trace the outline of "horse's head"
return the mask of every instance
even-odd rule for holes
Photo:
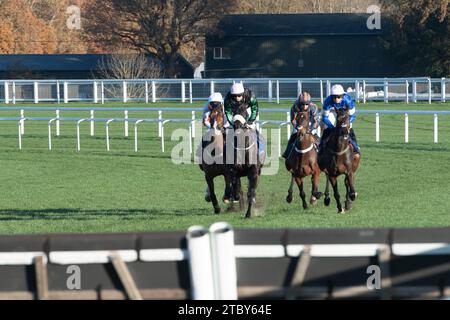
[[[297,125],[297,130],[298,128],[297,134],[299,138],[303,138],[307,132],[309,125],[309,113],[306,111],[300,111],[295,113],[295,118]]]
[[[209,107],[211,111],[210,116],[211,123],[212,127],[222,131],[224,122],[223,106],[221,102],[210,102]]]
[[[243,116],[239,114],[235,114],[233,118],[233,124],[234,130],[243,130],[247,129],[246,122],[247,124],[247,122],[244,116]]]
[[[349,111],[346,109],[342,108],[336,110],[337,118],[336,122],[336,126],[338,130],[340,136],[343,136],[347,141],[350,131],[350,118]]]

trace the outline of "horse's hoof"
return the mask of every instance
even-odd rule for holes
[[[218,207],[214,208],[215,215],[216,214],[220,214],[221,210],[221,208],[219,207]]]
[[[308,209],[308,206],[305,202],[302,206],[304,210]]]
[[[330,197],[325,197],[324,201],[324,205],[327,206],[329,206],[331,201]]]
[[[344,209],[339,210],[341,211],[338,210],[338,214],[345,214],[346,213]]]
[[[223,197],[223,199],[222,199],[224,204],[229,204],[230,203],[230,199],[225,197]]]
[[[211,197],[209,195],[205,195],[205,201],[207,202],[211,202]]]
[[[250,219],[251,217],[251,213],[248,213],[245,215],[245,219]]]
[[[317,200],[316,197],[312,196],[314,197],[311,197],[310,202],[310,204],[314,206],[315,205],[317,204]]]
[[[321,192],[314,192],[313,195],[316,199],[320,199],[322,197],[323,193]]]
[[[353,193],[350,193],[349,196],[352,201],[354,201],[357,197],[357,192]]]
[[[348,211],[352,208],[352,202],[350,201],[346,201],[345,204],[345,210]]]
[[[287,203],[291,203],[293,199],[292,195],[288,195],[286,198]]]

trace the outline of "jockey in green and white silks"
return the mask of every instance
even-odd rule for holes
[[[259,110],[258,103],[256,98],[249,89],[244,87],[241,83],[234,83],[227,94],[224,101],[225,109],[225,114],[227,119],[230,124],[234,124],[232,120],[236,110],[240,107],[243,107],[247,109],[248,116],[246,119],[248,125],[253,129],[255,129],[255,125],[254,123],[258,115]]]

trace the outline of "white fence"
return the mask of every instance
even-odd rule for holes
[[[25,123],[32,121],[44,121],[48,123],[48,149],[52,150],[52,127],[55,122],[55,135],[60,136],[60,121],[76,122],[77,151],[81,149],[80,134],[80,125],[84,122],[90,123],[90,135],[95,136],[95,122],[104,124],[106,135],[106,149],[110,152],[109,124],[112,122],[124,122],[124,136],[129,137],[129,123],[134,124],[134,152],[138,151],[138,125],[145,122],[158,124],[158,136],[161,141],[161,151],[165,153],[165,139],[164,128],[167,123],[184,123],[187,130],[189,130],[190,142],[190,153],[193,154],[193,146],[192,141],[196,136],[196,125],[201,124],[201,114],[202,108],[96,108],[71,107],[73,108],[43,107],[3,107],[0,110],[13,110],[20,111],[20,117],[0,117],[0,122],[5,121],[13,121],[18,123],[18,141],[19,149],[22,149],[22,139],[25,132]],[[375,141],[380,143],[380,114],[400,114],[404,115],[404,142],[409,143],[409,115],[433,115],[433,130],[433,142],[438,144],[438,115],[450,115],[450,111],[419,111],[379,110],[359,110],[358,114],[371,114],[375,115]],[[288,140],[291,134],[290,113],[287,109],[270,109],[260,108],[260,115],[266,113],[282,113],[286,115],[286,121],[278,120],[265,120],[258,117],[257,126],[260,130],[266,124],[276,125],[280,132],[277,143],[280,157],[281,143],[281,131],[282,127],[286,126],[286,135]],[[158,112],[158,118],[129,118],[129,111],[139,111],[143,112],[148,111]],[[25,111],[55,111],[55,117],[26,117]],[[164,112],[173,112],[176,111],[187,111],[191,112],[191,118],[164,118]],[[74,111],[85,111],[90,113],[90,117],[79,118],[59,116],[61,111],[67,112]],[[117,118],[95,117],[95,113],[104,112],[108,111],[120,111],[124,112],[124,118]]]
[[[148,103],[154,103],[158,101],[179,101],[185,103],[191,103],[198,100],[206,100],[212,92],[217,91],[226,94],[231,84],[235,82],[242,82],[254,92],[259,100],[279,103],[282,100],[293,100],[304,90],[311,93],[313,100],[323,102],[324,98],[329,95],[331,86],[337,83],[342,84],[354,97],[358,102],[375,101],[403,101],[407,103],[422,101],[435,101],[446,102],[450,97],[450,79],[418,77],[419,78],[331,78],[327,79],[311,78],[295,79],[291,78],[275,79],[203,79],[199,80],[187,79],[112,80],[0,80],[0,101],[5,103],[30,102],[36,103],[45,102],[68,103],[74,101],[84,101],[102,104],[109,101],[144,101]]]

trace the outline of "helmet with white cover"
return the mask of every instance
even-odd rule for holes
[[[236,83],[231,86],[230,94],[231,93],[233,95],[239,95],[244,93],[244,87],[242,83]]]
[[[331,89],[331,95],[340,96],[341,96],[345,94],[345,92],[342,85],[336,84],[337,85],[333,85]]]
[[[223,103],[223,98],[221,93],[219,92],[215,92],[209,96],[208,103],[214,102],[218,102]]]

